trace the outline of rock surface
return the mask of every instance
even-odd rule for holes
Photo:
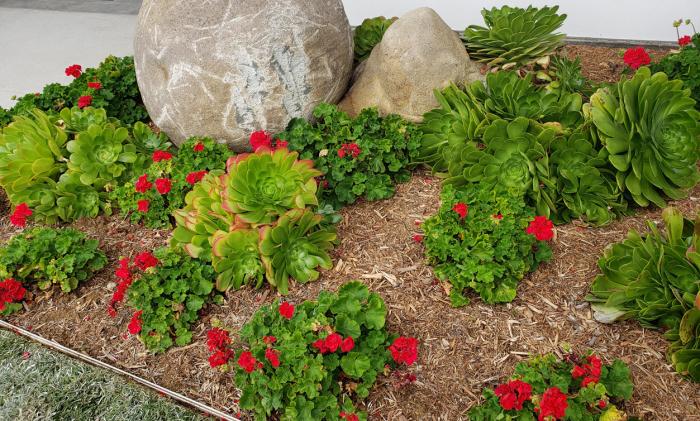
[[[398,114],[412,121],[420,121],[424,113],[438,107],[438,103],[433,94],[434,89],[446,87],[450,82],[467,83],[483,78],[477,64],[471,61],[458,35],[431,8],[419,8],[404,15],[387,30],[382,40],[374,49],[357,74],[354,84],[340,104],[340,108],[352,115],[356,115],[364,108],[376,106],[382,114]]]
[[[293,117],[310,117],[313,109],[320,102],[336,103],[344,94],[352,72],[353,50],[352,34],[341,0],[213,0],[198,2],[187,0],[145,0],[139,14],[134,44],[137,79],[145,105],[153,121],[178,144],[192,136],[210,136],[240,151],[248,148],[248,135],[255,130],[282,131]]]

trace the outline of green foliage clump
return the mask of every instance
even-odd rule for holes
[[[148,349],[155,352],[162,352],[174,345],[181,346],[191,343],[193,333],[190,328],[199,319],[199,311],[212,300],[221,300],[221,296],[215,296],[213,279],[215,274],[211,264],[186,256],[182,251],[169,248],[162,248],[155,251],[154,255],[158,260],[158,265],[148,269],[132,283],[128,290],[128,304],[141,312],[142,329],[139,334],[141,340]]]
[[[217,274],[216,287],[222,291],[247,285],[259,287],[263,284],[263,271],[268,282],[283,294],[287,293],[290,276],[300,282],[312,281],[318,278],[317,267],[330,268],[331,260],[328,253],[336,241],[336,234],[329,217],[318,214],[317,184],[315,178],[320,175],[311,161],[298,160],[298,153],[282,148],[274,150],[260,148],[255,153],[239,155],[229,160],[226,173],[212,171],[186,195],[184,207],[173,213],[177,226],[173,232],[172,245],[183,248],[190,256],[212,262]]]
[[[569,352],[562,360],[551,354],[537,356],[517,365],[513,375],[508,382],[493,389],[488,388],[483,391],[484,402],[469,411],[469,420],[474,421],[507,420],[534,421],[542,418],[539,414],[545,414],[545,419],[553,415],[549,410],[556,407],[563,411],[564,416],[555,418],[566,421],[585,420],[611,421],[616,420],[626,420],[627,416],[622,409],[625,400],[631,399],[634,386],[631,379],[630,370],[622,360],[615,360],[611,365],[603,365],[601,360],[593,353],[583,357]],[[555,403],[547,396],[554,390],[554,395],[561,395],[561,401]],[[597,374],[590,377],[585,385],[586,377],[576,375],[577,371],[586,372],[589,377],[593,371]],[[501,399],[498,394],[507,396],[502,389],[511,395],[507,398]],[[518,393],[509,391],[509,387],[515,387]]]
[[[486,184],[476,184],[457,190],[453,185],[445,185],[441,194],[441,206],[437,214],[423,222],[425,252],[429,262],[434,268],[436,276],[451,283],[450,299],[454,307],[468,304],[469,300],[464,294],[466,290],[474,290],[486,303],[502,303],[512,301],[516,295],[517,284],[528,273],[536,269],[540,263],[551,259],[551,250],[545,241],[540,241],[525,231],[535,216],[534,210],[526,206],[520,195],[511,191],[490,186]],[[454,209],[457,204],[467,205],[467,214],[463,219]]]
[[[593,93],[593,82],[586,78],[582,72],[581,61],[578,56],[573,60],[563,56],[559,56],[555,55],[547,65],[543,69],[536,72],[536,82],[544,84],[544,88],[547,92],[551,92],[560,95],[578,93],[587,98]]]
[[[220,144],[209,138],[200,138],[192,137],[185,142],[176,150],[172,150],[173,158],[155,162],[141,174],[135,174],[133,179],[118,186],[110,193],[110,199],[118,208],[123,216],[128,216],[132,223],[142,222],[147,226],[153,228],[172,228],[172,213],[184,206],[186,195],[198,181],[195,173],[207,173],[211,171],[220,171],[224,169],[226,161],[235,154],[225,144]],[[161,195],[153,186],[144,193],[138,192],[135,187],[139,178],[145,175],[149,183],[153,183],[159,179],[167,179],[171,181],[171,188],[169,192]],[[148,201],[148,211],[144,212],[138,210],[138,203],[141,199]],[[134,126],[134,137],[136,138],[137,126]],[[147,134],[154,135],[149,128]],[[159,145],[163,142],[155,142]]]
[[[386,31],[397,19],[396,17],[388,19],[382,16],[372,18],[368,18],[363,21],[361,25],[356,28],[354,34],[354,54],[356,62],[361,62],[367,59],[376,45],[380,43]]]
[[[108,116],[119,120],[125,125],[130,126],[139,121],[148,121],[148,115],[142,101],[137,83],[133,58],[129,56],[120,58],[109,56],[96,68],[88,68],[77,78],[67,85],[56,83],[46,85],[41,93],[30,93],[20,97],[11,109],[4,111],[7,117],[2,117],[4,112],[0,109],[0,128],[12,122],[8,117],[17,116],[30,116],[36,107],[49,115],[56,115],[64,108],[70,108],[77,105],[79,97],[88,95],[92,97],[92,107],[105,109]],[[88,87],[89,82],[99,82],[101,87],[97,89]]]
[[[111,204],[108,193],[136,174],[141,173],[150,161],[147,152],[138,146],[143,144],[135,140],[153,135],[149,128],[141,123],[137,123],[132,131],[113,118],[108,118],[104,110],[91,108],[62,109],[59,116],[51,116],[35,108],[29,116],[16,116],[15,121],[0,132],[0,185],[6,192],[13,207],[25,202],[32,211],[36,221],[53,224],[59,221],[70,222],[83,217],[95,217],[101,212],[111,214]]]
[[[700,221],[692,222],[684,218],[680,211],[674,208],[666,208],[662,215],[666,228],[663,232],[654,222],[648,222],[650,233],[643,235],[634,230],[629,232],[627,239],[606,249],[598,263],[601,273],[594,281],[587,299],[593,303],[594,317],[599,321],[607,323],[632,317],[645,327],[670,329],[667,333],[667,338],[675,343],[669,348],[669,358],[678,372],[689,376],[696,381],[700,381],[700,330],[697,319],[700,308],[700,255],[697,251],[700,244]]]
[[[696,101],[696,108],[700,109],[700,34],[694,34],[691,43],[681,48],[679,52],[668,54],[658,62],[651,65],[651,71],[655,73],[662,72],[668,75],[669,79],[677,79],[682,80],[685,88],[690,90],[692,98]]]
[[[13,238],[6,244],[0,248],[0,278],[13,278],[25,284],[36,283],[40,289],[45,290],[57,283],[63,292],[69,292],[77,288],[79,283],[90,279],[93,274],[103,268],[107,261],[105,255],[98,247],[98,240],[89,239],[83,232],[74,229],[34,228],[23,232]]]
[[[549,56],[562,45],[566,35],[554,32],[561,27],[567,16],[557,14],[558,6],[537,8],[531,6],[526,9],[503,6],[504,7],[481,10],[486,26],[472,25],[467,28],[464,33],[464,41],[471,58],[483,63],[487,63],[489,67],[499,67],[505,69],[516,67],[522,67]]]
[[[335,208],[354,203],[358,198],[363,197],[367,200],[379,200],[392,197],[395,191],[394,183],[406,181],[410,178],[410,165],[417,156],[417,152],[420,142],[416,126],[395,115],[391,115],[381,118],[375,108],[364,109],[356,118],[352,118],[333,105],[321,104],[314,110],[315,124],[302,119],[293,119],[286,130],[275,137],[287,141],[290,150],[298,151],[302,159],[313,160],[315,167],[322,172],[324,177],[320,197],[322,204],[330,204]],[[350,148],[355,148],[355,156]]]
[[[618,184],[640,206],[647,206],[652,203],[660,207],[665,206],[665,197],[677,200],[686,197],[688,189],[692,188],[700,179],[697,164],[700,153],[700,113],[694,108],[696,104],[689,91],[683,89],[683,82],[669,79],[665,73],[652,74],[649,68],[643,67],[630,80],[623,80],[613,87],[600,89],[592,96],[590,105],[584,109],[595,128],[594,132],[609,155],[608,159],[615,170]]]
[[[236,385],[242,389],[240,408],[254,411],[256,421],[278,416],[282,419],[301,419],[305,420],[338,419],[341,412],[355,414],[362,420],[366,420],[367,414],[356,410],[352,400],[366,398],[377,379],[393,361],[388,348],[395,337],[388,332],[385,325],[387,309],[383,300],[378,294],[371,292],[362,283],[355,281],[343,285],[337,293],[322,291],[316,301],[307,301],[295,307],[289,319],[283,316],[277,301],[258,310],[240,332],[240,339],[249,346],[248,351],[238,352],[238,362],[236,372]],[[328,349],[318,343],[328,342],[332,335],[344,340],[342,346]],[[244,369],[246,355],[262,365],[248,371]],[[279,365],[275,368],[268,357],[273,352],[279,360]],[[352,346],[347,346],[347,338],[351,338]]]

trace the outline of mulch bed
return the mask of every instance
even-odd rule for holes
[[[387,301],[389,330],[420,339],[419,360],[414,369],[419,380],[412,385],[398,388],[392,378],[380,378],[366,404],[371,418],[396,420],[465,419],[468,409],[479,402],[481,390],[505,379],[516,364],[532,354],[559,352],[562,344],[569,344],[580,353],[592,348],[608,362],[618,357],[630,365],[636,392],[625,408],[629,414],[650,420],[697,420],[700,403],[700,387],[674,373],[665,357],[667,345],[660,332],[642,328],[634,321],[605,325],[595,322],[584,298],[597,271],[596,262],[606,245],[624,239],[629,228],[643,229],[647,220],[659,221],[661,209],[645,210],[601,228],[590,228],[574,223],[557,228],[552,261],[521,282],[516,300],[507,305],[488,306],[474,298],[471,305],[457,309],[451,308],[445,286],[437,282],[424,260],[422,246],[410,239],[419,229],[416,224],[433,214],[439,206],[440,181],[425,172],[417,172],[410,182],[399,186],[395,197],[386,201],[356,204],[343,210],[339,233],[342,243],[334,252],[335,268],[324,273],[319,281],[303,285],[292,285],[287,300],[297,303],[314,297],[323,289],[335,290],[347,280],[360,279]],[[208,367],[205,335],[213,318],[236,330],[241,327],[260,306],[277,298],[276,292],[267,288],[229,292],[225,305],[208,307],[196,327],[194,344],[151,356],[136,338],[125,333],[132,310],[122,308],[114,320],[105,311],[115,285],[113,273],[118,258],[167,244],[168,233],[129,224],[119,217],[103,217],[73,224],[99,240],[110,258],[110,266],[72,294],[40,293],[27,303],[27,310],[10,318],[11,322],[220,409],[235,414],[237,393],[231,378]],[[617,57],[617,50],[597,47],[569,46],[566,53],[581,55],[586,73],[599,81],[616,79],[621,68],[600,65]],[[693,190],[688,199],[674,203],[689,216],[700,212],[700,187]],[[6,210],[0,225],[0,239],[5,240],[18,231],[7,225]]]

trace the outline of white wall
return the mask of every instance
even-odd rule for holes
[[[557,1],[519,0],[498,1],[491,0],[344,0],[345,9],[352,25],[359,25],[364,18],[382,15],[387,16],[400,16],[404,13],[418,7],[427,6],[435,9],[448,24],[454,29],[462,30],[471,24],[484,24],[480,13],[481,9],[504,5],[526,7],[531,4],[535,6],[552,5],[560,4],[560,11],[569,15],[562,29],[568,36],[620,39],[666,41],[676,41],[676,33],[672,25],[673,21],[680,18],[689,18],[694,20],[697,28],[700,29],[700,0],[561,0]]]

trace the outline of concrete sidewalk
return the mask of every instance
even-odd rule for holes
[[[77,12],[66,12],[5,7],[0,7],[0,37],[3,53],[0,62],[0,105],[6,108],[13,105],[14,101],[10,100],[10,96],[40,91],[44,85],[54,82],[68,83],[72,79],[64,75],[64,69],[71,64],[81,64],[83,68],[96,66],[108,55],[124,56],[133,54],[133,36],[135,28],[136,16],[132,14],[120,14]],[[8,0],[0,0],[0,5],[7,4]]]

